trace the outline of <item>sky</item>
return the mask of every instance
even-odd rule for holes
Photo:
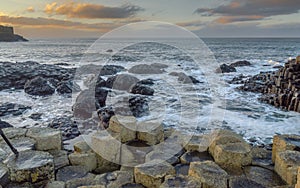
[[[189,30],[197,35],[201,37],[300,37],[300,4],[299,0],[125,0],[62,0],[58,1],[52,0],[3,0],[0,4],[0,25],[14,26],[15,32],[28,38],[57,38],[98,37],[118,27],[131,23],[147,21],[159,21],[174,24]]]

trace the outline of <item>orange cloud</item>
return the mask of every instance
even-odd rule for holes
[[[97,19],[102,18],[107,19],[126,18],[134,16],[135,14],[143,9],[137,6],[131,5],[130,4],[124,5],[120,7],[110,7],[98,4],[82,3],[69,2],[64,4],[59,5],[57,2],[54,2],[50,4],[47,4],[44,10],[44,12],[50,15],[56,14],[57,15],[64,15],[70,18],[78,18]]]
[[[30,6],[32,7],[29,7],[25,10],[28,12],[32,12],[30,13],[34,12],[35,12],[35,11],[34,7]]]

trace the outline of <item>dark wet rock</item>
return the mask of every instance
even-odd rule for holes
[[[40,120],[42,115],[44,114],[41,113],[34,113],[30,115],[29,118],[35,120],[35,121]]]
[[[108,78],[108,80],[106,82],[106,87],[118,90],[121,90],[130,91],[130,88],[134,86],[139,80],[139,79],[131,75],[127,74],[121,74]]]
[[[66,181],[74,179],[78,178],[82,178],[88,174],[88,171],[82,166],[66,166],[68,167],[64,167],[60,169],[59,169],[56,175],[56,179],[57,181],[61,181],[68,182]]]
[[[3,116],[11,115],[16,116],[23,114],[25,111],[31,109],[31,107],[22,105],[21,104],[9,103],[5,103],[0,105],[0,117]]]
[[[191,83],[196,84],[201,83],[203,82],[201,82],[195,78],[191,76],[186,75],[185,73],[179,72],[171,72],[170,74],[171,76],[175,76],[178,77],[178,81],[179,81],[185,84],[189,84]]]
[[[103,174],[96,176],[94,180],[94,184],[101,185],[103,185],[108,188],[123,187],[123,185],[129,184],[133,182],[133,174],[132,172],[124,171],[113,171],[115,172],[111,172]]]
[[[104,65],[100,71],[100,75],[102,76],[107,75],[112,75],[117,74],[117,73],[125,70],[125,68],[121,66],[115,65]]]
[[[281,65],[276,65],[272,67],[275,69],[280,69],[284,67]]]
[[[70,66],[70,64],[66,63],[56,63],[53,65],[64,66]]]
[[[229,66],[234,67],[250,66],[252,65],[249,61],[243,60],[245,61],[238,61],[229,65]]]
[[[51,95],[55,92],[55,88],[50,84],[48,80],[41,77],[36,77],[32,79],[27,81],[25,84],[24,89],[27,94],[40,96],[44,96]]]
[[[132,56],[117,54],[116,54],[112,56],[112,61],[128,62],[135,62],[140,59],[136,56]]]
[[[4,165],[0,164],[0,186],[4,186],[3,187],[7,186],[7,185],[9,182],[9,170]]]
[[[145,64],[141,64],[134,66],[128,70],[128,72],[136,74],[160,74],[164,73],[164,70],[163,69],[156,66],[153,66]]]
[[[216,71],[216,73],[225,73],[236,72],[236,69],[235,68],[225,64],[224,64],[220,65],[220,66]]]
[[[13,127],[12,125],[4,121],[0,120],[0,129],[8,128]]]
[[[229,84],[244,84],[245,83],[245,79],[249,77],[242,74],[239,75],[234,77],[232,80],[228,81]]]
[[[59,67],[61,66],[54,65],[38,64],[40,63],[29,61],[25,62],[20,62],[16,63],[8,62],[0,62],[0,90],[8,89],[12,88],[19,89],[23,89],[25,84],[27,81],[39,76],[43,78],[47,79],[50,81],[52,79],[60,81],[73,79],[74,73],[75,73],[75,69],[69,68],[70,69]]]
[[[161,187],[168,188],[173,188],[177,187],[186,188],[192,188],[201,187],[201,183],[195,179],[191,177],[187,176],[183,176],[181,175],[179,176],[168,176],[166,177],[164,182],[161,186]]]
[[[14,34],[14,30],[13,27],[9,27],[0,25],[0,42],[24,42],[28,41],[28,40],[21,36],[16,34]]]
[[[154,85],[154,80],[149,78],[150,79],[147,79],[141,80],[137,82],[138,84],[149,85]]]
[[[189,168],[189,164],[177,164],[175,167],[176,175],[188,175]]]
[[[29,150],[29,151],[20,152],[18,157],[15,159],[10,160],[7,165],[9,169],[10,173],[10,180],[13,182],[31,182],[33,183],[41,181],[50,180],[54,180],[54,171],[53,158],[49,153],[45,152],[37,151],[33,151]]]
[[[57,87],[56,91],[60,94],[71,94],[73,92],[79,92],[80,90],[80,86],[79,86],[75,83],[72,81],[62,81],[64,82],[60,82]]]
[[[105,52],[112,53],[114,51],[111,49],[109,49]]]
[[[111,117],[115,115],[115,112],[114,112],[112,107],[103,107],[99,109],[98,108],[97,112],[100,122],[101,126],[106,129],[107,127],[108,129],[109,122],[111,118]]]
[[[77,137],[80,135],[80,131],[79,131],[77,122],[71,119],[73,118],[70,117],[59,117],[52,120],[52,121],[48,126],[48,127],[60,130],[62,133],[63,141],[72,139]]]
[[[154,89],[151,88],[145,85],[140,84],[136,84],[131,88],[130,92],[134,94],[149,95],[153,95],[154,93]]]
[[[129,99],[129,107],[134,117],[140,117],[145,116],[150,114],[149,109],[148,100],[146,98],[138,96],[134,96]]]

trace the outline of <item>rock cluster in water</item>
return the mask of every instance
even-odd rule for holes
[[[137,122],[134,116],[114,116],[110,119],[108,129],[95,132],[90,136],[91,140],[90,145],[83,141],[76,142],[73,146],[73,151],[67,151],[63,149],[61,131],[49,128],[32,128],[28,129],[16,128],[6,128],[2,130],[21,154],[15,159],[11,152],[2,139],[0,139],[0,185],[4,187],[65,187],[69,188],[108,187],[114,188],[119,187],[127,188],[132,187],[201,187],[224,188],[259,187],[263,188],[276,187],[292,187],[300,185],[300,135],[275,135],[272,151],[250,145],[242,139],[240,135],[227,130],[218,130],[206,135],[196,135],[190,136],[171,129],[164,129],[159,123],[151,122]]]
[[[277,107],[279,107],[285,110],[300,112],[300,56],[296,57],[298,58],[289,61],[281,68],[277,71],[273,72],[264,72],[254,76],[243,83],[245,84],[239,88],[245,91],[258,92],[263,94],[261,100],[266,102]]]

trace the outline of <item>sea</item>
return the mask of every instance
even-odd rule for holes
[[[261,94],[241,91],[236,88],[241,85],[227,84],[229,80],[239,75],[252,76],[261,72],[278,70],[277,65],[283,65],[290,59],[300,55],[300,38],[199,38],[195,44],[195,39],[183,38],[137,39],[99,39],[93,38],[85,39],[33,39],[28,42],[0,43],[0,61],[6,61],[14,63],[29,61],[34,61],[44,64],[52,64],[63,63],[63,67],[80,67],[87,64],[97,64],[102,65],[107,64],[120,65],[128,69],[137,64],[149,64],[158,63],[167,65],[163,74],[153,75],[134,75],[140,79],[152,78],[156,83],[152,86],[155,90],[154,96],[149,99],[150,114],[137,120],[142,121],[159,119],[165,126],[191,133],[202,133],[221,128],[234,130],[250,142],[254,144],[270,144],[274,134],[300,134],[300,114],[295,112],[289,112],[258,101]],[[21,90],[0,91],[0,103],[11,102],[33,107],[20,116],[6,116],[0,118],[17,127],[45,126],[54,118],[72,115],[72,107],[77,95],[70,98],[56,94],[48,97],[33,97],[28,95]],[[237,72],[216,75],[215,70],[221,64],[229,64],[241,60],[251,61],[252,66],[237,67]],[[120,101],[129,93],[117,91],[112,91],[109,95],[107,104],[113,106],[127,105]],[[183,83],[178,81],[176,77],[169,75],[173,72],[182,72],[199,80],[199,84]],[[27,117],[34,113],[43,113],[41,120],[33,120]],[[76,78],[76,82],[84,89],[83,80]]]

